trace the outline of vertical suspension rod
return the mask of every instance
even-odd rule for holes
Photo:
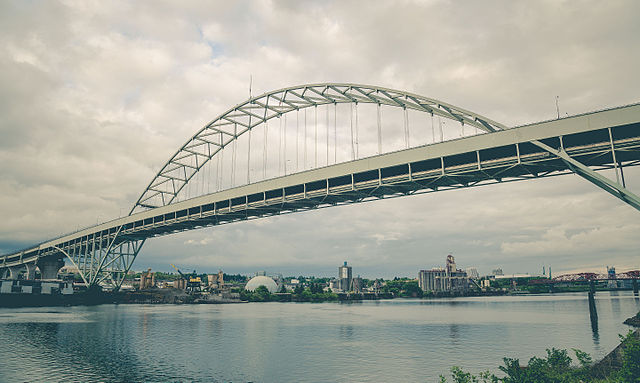
[[[314,106],[315,123],[314,138],[315,141],[314,146],[315,144],[314,151],[314,168],[318,168],[318,122],[317,109],[317,105]]]
[[[252,136],[251,119],[251,114],[249,117],[249,122],[248,143],[247,164],[247,184],[250,184],[250,179],[251,159],[251,140]]]
[[[404,123],[405,148],[409,149],[409,137],[408,118],[408,111],[406,107],[407,106],[403,107]]]
[[[283,157],[284,175],[287,175],[287,149],[286,145],[287,141],[287,116],[285,113],[284,118],[284,124],[283,145]]]
[[[296,112],[296,159],[296,163],[295,167],[296,171],[297,172],[299,168],[298,164],[299,162],[299,109],[297,109]]]
[[[307,163],[307,110],[305,107],[304,112],[304,125],[303,146],[303,165],[302,170],[306,169]]]
[[[329,163],[329,104],[327,104],[326,107],[326,155],[326,164],[328,167]]]
[[[266,180],[267,158],[268,148],[268,121],[265,121],[264,139],[263,158],[263,180]]]
[[[232,146],[232,159],[231,180],[231,185],[229,186],[233,187],[235,184],[235,171],[236,159],[237,139],[237,124],[234,124],[234,138]]]
[[[278,153],[278,166],[277,175],[278,175],[282,174],[280,173],[282,168],[282,133],[283,117],[281,116],[279,120],[279,132]]]
[[[220,150],[220,154],[219,175],[219,190],[222,190],[223,186],[223,182],[224,158],[224,149],[227,147],[223,146],[222,146]],[[223,135],[224,134],[220,133],[221,137],[221,144],[223,144]]]
[[[381,116],[381,106],[379,102],[377,105],[377,123],[378,143],[378,154],[382,154],[382,137]]]
[[[355,139],[356,149],[356,159],[359,158],[359,129],[358,108],[358,104],[356,101],[355,106],[355,125],[356,131],[355,129],[356,135]]]
[[[352,160],[355,160],[355,152],[354,135],[353,116],[353,105],[349,103],[350,107],[350,124],[351,140],[351,144]]]

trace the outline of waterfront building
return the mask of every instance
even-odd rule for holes
[[[347,265],[347,261],[344,261],[344,264],[338,268],[338,289],[342,291],[352,291],[352,267]]]
[[[379,293],[383,285],[383,280],[381,279],[376,279],[373,283],[370,289],[370,291],[375,293]]]
[[[300,281],[297,279],[293,278],[288,282],[290,283],[285,283],[285,289],[288,291],[293,291],[299,284],[300,286]]]
[[[222,270],[218,270],[220,271],[216,274],[211,274],[207,275],[207,283],[209,288],[214,289],[220,289],[224,287],[224,274]]]
[[[151,273],[151,268],[149,268],[146,272],[142,272],[140,278],[139,285],[139,289],[143,289],[152,288],[156,287],[155,277],[155,273]]]
[[[418,280],[419,286],[423,291],[441,292],[464,291],[468,289],[469,283],[469,279],[466,272],[456,268],[455,260],[452,255],[448,255],[446,261],[446,268],[434,268],[430,270],[419,270]]]
[[[185,290],[186,288],[186,280],[181,278],[180,279],[174,280],[172,286],[172,287],[176,289]]]
[[[446,270],[442,268],[433,268],[429,270],[420,270],[418,277],[419,287],[424,291],[442,291],[445,289],[443,284],[446,277]]]

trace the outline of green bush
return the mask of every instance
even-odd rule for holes
[[[640,339],[630,330],[625,337],[620,334],[620,338],[623,343],[622,354],[622,367],[618,373],[618,379],[622,382],[633,382],[635,383],[640,382]]]

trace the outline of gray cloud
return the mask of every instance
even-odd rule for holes
[[[459,2],[437,1],[364,2],[187,2],[62,2],[4,2],[0,7],[0,160],[3,166],[0,182],[0,251],[7,251],[128,212],[141,191],[174,151],[203,124],[247,97],[249,76],[253,76],[253,94],[295,84],[328,81],[360,82],[408,90],[455,104],[513,126],[555,116],[555,95],[560,96],[561,112],[570,114],[638,101],[640,52],[638,46],[640,4],[632,1],[595,2]],[[140,268],[151,265],[165,270],[169,261],[211,270],[221,266],[231,272],[266,268],[274,272],[329,274],[345,259],[355,264],[363,275],[414,275],[419,268],[440,265],[448,252],[455,253],[461,266],[476,265],[484,272],[502,264],[507,272],[535,272],[544,264],[568,271],[615,264],[622,268],[638,268],[637,213],[574,175],[543,180],[424,195],[291,215],[190,232],[149,241],[136,264]],[[632,190],[640,190],[638,170],[626,173]],[[388,139],[401,146],[400,133],[388,132]],[[375,145],[363,142],[362,151],[375,151]],[[341,155],[348,158],[350,148],[341,148]]]

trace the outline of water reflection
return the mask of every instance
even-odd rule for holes
[[[11,323],[3,327],[0,333],[0,344],[12,344],[12,354],[21,355],[19,366],[27,381],[37,381],[45,377],[57,381],[87,380],[136,381],[140,379],[135,372],[139,370],[137,359],[128,340],[115,338],[111,330],[112,323],[104,322],[100,323],[89,322],[85,323]]]
[[[621,305],[620,299],[620,295],[618,291],[611,291],[609,292],[611,305],[612,313],[615,315],[620,313],[620,303]]]
[[[454,342],[457,343],[459,336],[459,325],[454,323],[449,326],[449,337],[453,343]]]
[[[354,333],[354,329],[352,325],[342,325],[341,327],[340,325],[339,337],[342,339],[350,339],[353,337]]]
[[[434,382],[455,363],[470,371],[495,370],[504,356],[527,359],[534,355],[541,356],[546,348],[577,348],[589,353],[598,360],[618,344],[618,334],[626,330],[620,319],[638,313],[640,303],[632,292],[619,292],[618,296],[602,293],[584,303],[584,293],[511,297],[464,298],[447,300],[402,300],[367,302],[340,305],[335,303],[293,304],[264,303],[214,306],[106,305],[89,308],[61,308],[55,313],[34,309],[20,311],[0,309],[0,345],[10,345],[0,349],[0,381],[74,381],[95,382],[144,381],[253,381],[268,382],[291,381],[395,381],[402,370],[404,381]],[[609,310],[612,298],[619,304]]]

